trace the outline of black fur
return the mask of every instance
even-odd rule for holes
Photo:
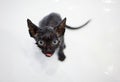
[[[30,19],[27,19],[27,23],[29,28],[29,32],[30,36],[34,38],[36,41],[37,46],[39,47],[44,54],[48,57],[52,56],[57,48],[59,48],[58,55],[58,59],[61,61],[63,61],[66,57],[63,50],[64,50],[65,46],[64,41],[64,35],[66,27],[70,29],[78,29],[83,27],[89,23],[90,21],[90,20],[86,22],[86,23],[81,26],[77,28],[71,27],[67,25],[66,24],[66,18],[63,19],[63,21],[59,14],[53,13],[52,13],[42,19],[39,24],[39,26],[36,26],[36,25],[32,23]]]

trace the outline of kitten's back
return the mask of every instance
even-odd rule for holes
[[[46,16],[40,21],[39,25],[41,28],[47,26],[52,26],[53,27],[60,23],[62,20],[59,14],[55,13],[52,13]]]

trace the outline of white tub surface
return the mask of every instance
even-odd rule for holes
[[[0,82],[120,82],[120,0],[0,0]],[[77,26],[81,25],[87,21],[87,20],[92,19],[92,21],[84,28],[79,30],[73,31],[66,29],[65,40],[67,47],[65,50],[65,53],[67,57],[65,61],[63,62],[58,61],[56,53],[50,58],[45,57],[37,47],[36,47],[34,39],[29,36],[28,29],[26,21],[27,18],[31,19],[38,26],[38,22],[45,16],[52,12],[56,12],[61,14],[62,18],[67,17],[67,24],[73,26]]]

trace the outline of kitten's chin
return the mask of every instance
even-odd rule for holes
[[[48,56],[46,57],[51,57],[53,54],[48,53],[44,55]]]

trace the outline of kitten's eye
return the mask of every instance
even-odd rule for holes
[[[39,39],[38,44],[42,46],[44,43],[44,41],[40,40]]]
[[[52,41],[53,46],[54,45],[57,45],[58,44],[58,40],[56,40]]]

